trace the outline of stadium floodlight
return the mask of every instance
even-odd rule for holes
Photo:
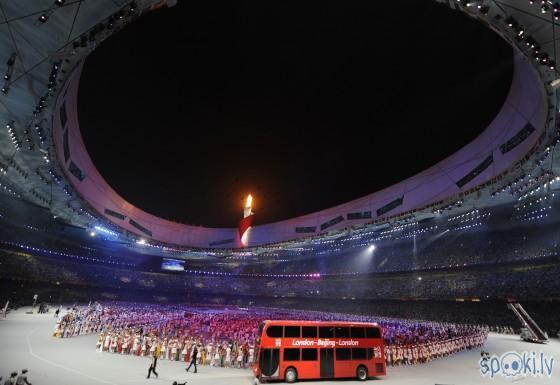
[[[95,237],[96,236],[96,232],[94,231],[90,231],[89,235],[92,237]]]
[[[139,239],[136,243],[140,245],[144,245],[146,244],[146,240],[144,239]]]
[[[375,245],[371,245],[368,247],[368,251],[371,252],[373,252],[375,249],[376,248]]]
[[[115,232],[107,229],[101,226],[95,226],[94,229],[96,231],[103,233],[107,235],[115,236],[115,237],[119,235]]]

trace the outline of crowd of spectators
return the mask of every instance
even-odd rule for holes
[[[367,299],[447,299],[468,298],[499,299],[514,298],[522,300],[560,299],[560,283],[557,279],[560,273],[560,260],[557,256],[542,260],[538,264],[534,261],[516,262],[482,267],[454,268],[416,272],[380,273],[348,277],[342,276],[325,276],[307,279],[252,277],[232,277],[158,273],[116,268],[73,262],[62,263],[43,257],[0,252],[0,280],[16,288],[23,283],[39,282],[78,287],[99,287],[108,290],[140,290],[164,293],[184,292],[210,294],[262,295],[274,297],[354,298]]]
[[[368,249],[366,244],[361,250],[354,247],[355,241],[341,239],[332,244],[323,245],[324,250],[315,248],[301,257],[289,258],[280,258],[276,261],[268,260],[257,263],[236,266],[237,271],[249,274],[258,274],[266,270],[284,274],[295,274],[303,272],[319,272],[323,274],[349,274],[357,272],[404,272],[443,269],[471,266],[482,266],[520,261],[537,261],[544,258],[560,255],[560,236],[555,229],[559,226],[555,222],[536,225],[532,223],[516,226],[493,226],[487,225],[461,231],[450,231],[445,227],[440,226],[417,237],[400,237],[370,242],[375,245],[375,251],[369,255],[363,251]],[[203,269],[203,265],[196,268]]]

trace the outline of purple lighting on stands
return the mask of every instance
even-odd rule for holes
[[[133,267],[136,265],[122,262],[109,261],[91,257],[87,257],[81,256],[50,250],[39,248],[7,241],[0,241],[2,243],[24,250],[36,252],[45,254],[61,256],[77,259],[93,261],[109,264],[113,264]]]

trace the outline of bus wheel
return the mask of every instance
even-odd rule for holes
[[[359,366],[357,369],[357,376],[358,380],[363,381],[365,381],[368,377],[368,373],[367,368],[363,366]]]
[[[297,371],[293,368],[289,367],[291,368],[286,369],[285,376],[285,381],[288,383],[293,383],[297,381]]]

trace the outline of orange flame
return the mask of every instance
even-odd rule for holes
[[[251,194],[249,194],[246,199],[246,203],[245,208],[251,208],[252,206],[252,201],[253,199]]]

